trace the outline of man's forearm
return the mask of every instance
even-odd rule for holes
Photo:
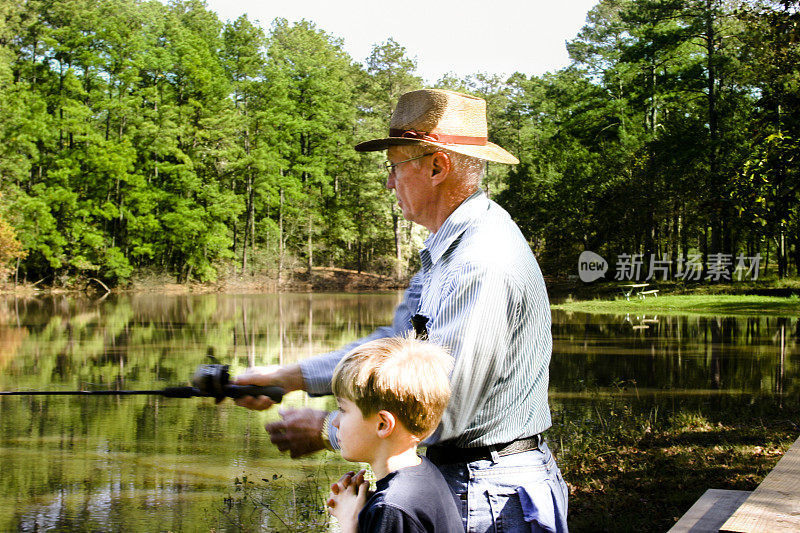
[[[299,364],[291,364],[283,367],[276,372],[276,378],[287,392],[298,390],[306,390],[304,378]]]

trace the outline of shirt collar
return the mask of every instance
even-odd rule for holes
[[[460,204],[444,222],[437,232],[431,233],[425,241],[425,247],[420,253],[429,255],[431,264],[435,264],[449,248],[453,242],[483,214],[489,207],[489,200],[481,189],[479,189]]]

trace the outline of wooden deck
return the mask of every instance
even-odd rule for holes
[[[800,532],[800,439],[799,437],[758,487],[753,492],[715,489],[709,489],[669,531],[669,533],[744,533],[767,532],[771,533]]]
[[[796,532],[800,531],[800,438],[798,438],[776,466],[745,501],[721,527],[720,532]]]
[[[708,489],[703,495],[667,533],[717,533],[725,522],[751,494],[751,491],[744,491],[713,489]]]

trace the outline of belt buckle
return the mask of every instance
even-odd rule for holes
[[[496,446],[490,446],[489,448],[490,458],[493,464],[494,463],[498,463],[500,459],[500,454]]]

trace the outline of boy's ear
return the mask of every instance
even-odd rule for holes
[[[388,411],[382,410],[377,413],[377,436],[380,438],[387,438],[392,434],[397,424],[396,416]]]

